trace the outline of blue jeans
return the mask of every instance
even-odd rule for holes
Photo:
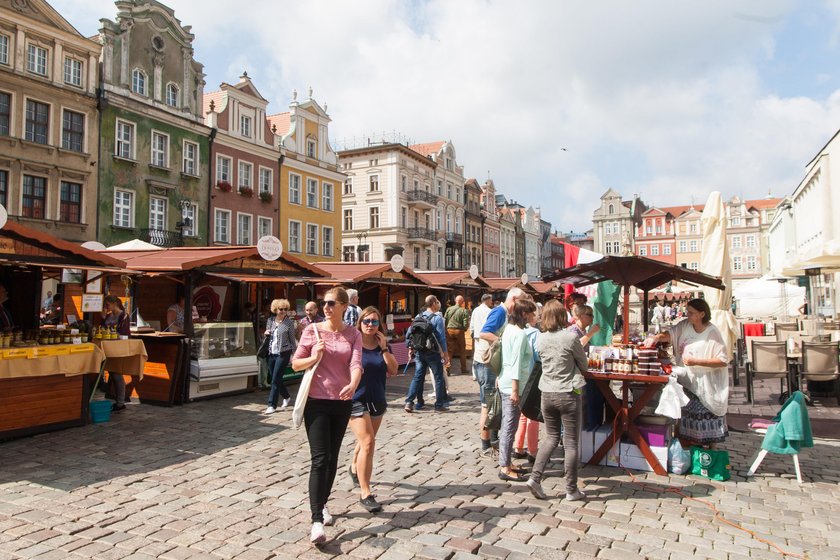
[[[268,404],[272,407],[277,407],[279,396],[281,396],[285,399],[289,399],[290,395],[288,390],[285,385],[283,379],[283,375],[292,355],[292,351],[287,351],[277,355],[270,354],[268,360],[269,369],[272,373],[272,380],[268,400]]]
[[[424,382],[427,370],[431,369],[437,389],[436,394],[435,408],[438,409],[443,407],[449,399],[446,393],[446,388],[443,373],[443,363],[439,353],[432,351],[415,352],[415,373],[410,385],[406,400],[406,404],[413,403],[415,399],[419,402],[423,401]]]
[[[501,392],[502,410],[502,424],[499,433],[499,466],[505,468],[511,466],[511,459],[513,443],[521,412],[519,406],[512,401],[510,395]]]
[[[473,361],[473,369],[479,388],[479,395],[481,404],[483,407],[487,407],[486,399],[487,395],[491,395],[495,387],[496,375],[489,366],[488,364]]]

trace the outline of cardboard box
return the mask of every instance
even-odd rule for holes
[[[637,470],[652,472],[652,469],[642,454],[640,449],[635,444],[629,443],[621,443],[619,447],[619,454],[618,461],[621,467]],[[652,452],[666,471],[668,470],[668,448],[663,446],[650,446]]]
[[[598,450],[612,432],[612,425],[601,425],[594,433],[592,454],[590,452],[590,457]],[[616,442],[603,459],[599,463],[600,465],[611,466],[618,466],[619,455],[620,451],[620,443]]]
[[[594,430],[581,430],[579,441],[579,459],[581,464],[585,464],[590,459],[594,453],[593,445],[594,437]]]

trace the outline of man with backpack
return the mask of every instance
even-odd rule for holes
[[[436,389],[435,411],[443,412],[449,410],[447,392],[443,373],[444,367],[449,368],[449,360],[447,355],[446,336],[442,317],[437,313],[440,309],[440,302],[433,294],[425,299],[426,310],[415,317],[406,334],[406,341],[407,345],[414,355],[415,365],[415,372],[407,394],[405,405],[405,411],[410,413],[422,407],[424,384],[426,373],[430,369],[434,378]],[[417,400],[416,409],[413,401]]]

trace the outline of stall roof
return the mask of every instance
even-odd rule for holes
[[[349,283],[356,283],[374,279],[379,280],[378,276],[391,270],[391,264],[387,262],[319,262],[314,264],[326,273],[326,275],[340,282]],[[428,287],[429,283],[408,267],[404,267],[400,274],[404,274],[416,282],[401,282],[396,280],[387,284],[394,285],[400,285],[410,287]]]
[[[495,291],[507,291],[514,287],[518,287],[526,291],[534,293],[537,290],[529,284],[522,284],[519,278],[484,278],[484,280],[490,290]]]
[[[99,254],[106,254],[124,260],[128,269],[144,271],[174,272],[191,270],[201,267],[213,267],[241,259],[261,259],[255,246],[239,246],[235,247],[181,247],[155,250],[103,251]],[[310,273],[314,276],[324,277],[328,274],[319,268],[287,253],[283,253],[278,260],[294,267],[301,271]]]
[[[530,281],[529,284],[537,292],[541,294],[548,294],[553,291],[559,291],[558,285],[554,282],[534,281]]]
[[[468,271],[415,271],[415,274],[425,280],[433,286],[466,287],[474,287],[467,284],[461,284],[460,282],[466,279],[470,282],[475,282],[479,288],[485,288],[489,286],[480,275],[475,279],[471,278]]]
[[[255,274],[244,274],[217,272],[211,272],[208,276],[216,277],[231,281],[240,282],[265,283],[274,283],[278,282],[287,283],[294,283],[312,281],[312,277],[296,277],[274,276]]]
[[[85,268],[91,270],[113,271],[125,268],[125,263],[116,256],[103,254],[84,248],[77,244],[63,240],[51,235],[28,227],[13,221],[8,221],[0,231],[0,239],[11,240],[0,244],[0,261],[6,261],[11,263],[63,268]],[[6,254],[15,254],[15,259],[7,259]],[[30,252],[25,250],[25,245],[36,249]],[[17,245],[22,244],[23,248]]]

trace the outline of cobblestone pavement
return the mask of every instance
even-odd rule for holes
[[[475,384],[469,376],[450,377],[450,388],[457,400],[450,413],[404,413],[399,405],[407,377],[396,378],[391,387],[392,407],[385,418],[377,449],[374,490],[385,507],[383,514],[370,515],[360,507],[345,468],[354,439],[349,434],[330,506],[337,524],[327,529],[331,541],[319,550],[308,545],[309,517],[307,496],[308,454],[304,431],[290,429],[290,410],[262,417],[266,393],[254,393],[172,408],[132,405],[110,422],[0,444],[0,558],[74,559],[79,558],[183,559],[188,558],[405,558],[456,559],[476,555],[489,558],[651,558],[782,559],[778,550],[723,522],[705,504],[673,493],[672,488],[713,505],[725,517],[789,552],[811,558],[840,558],[840,442],[820,441],[800,458],[806,483],[797,485],[789,458],[769,455],[756,479],[744,479],[749,462],[760,443],[760,435],[734,433],[726,446],[732,455],[733,480],[722,484],[691,476],[662,477],[602,467],[582,468],[582,484],[591,498],[584,502],[538,501],[522,486],[499,481],[492,461],[478,454]],[[564,488],[555,462],[543,486],[554,497]]]

